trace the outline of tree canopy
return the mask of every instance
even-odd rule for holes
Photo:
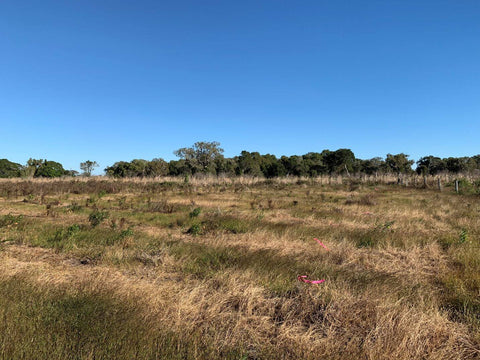
[[[203,174],[235,176],[243,175],[268,178],[288,176],[310,176],[346,174],[346,175],[365,174],[393,173],[397,175],[413,173],[412,166],[414,162],[405,153],[387,154],[385,158],[379,157],[364,160],[356,158],[352,150],[344,148],[333,151],[326,149],[320,152],[312,152],[302,155],[294,155],[277,157],[272,154],[261,154],[257,152],[242,151],[240,155],[229,158],[223,156],[224,151],[220,146],[220,142],[213,142],[196,142],[193,146],[178,149],[173,153],[180,158],[168,162],[161,158],[155,158],[151,160],[137,159],[129,161],[119,161],[104,169],[106,175],[119,178],[133,177],[183,176],[197,174]],[[77,176],[78,172],[71,170],[65,170],[60,163],[44,159],[36,159],[30,158],[24,166],[5,159],[0,159],[0,177],[46,177]],[[454,157],[442,158],[431,155],[420,158],[416,163],[416,174],[435,175],[446,172],[453,173],[480,173],[480,154],[470,157]],[[79,164],[85,176],[91,175],[93,168],[99,165],[94,161],[89,160]]]
[[[192,147],[186,148],[181,148],[173,152],[179,158],[183,159],[190,168],[192,173],[200,172],[205,173],[214,173],[214,160],[221,156],[224,151],[220,146],[220,142],[196,142]]]

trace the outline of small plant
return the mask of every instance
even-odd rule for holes
[[[83,207],[78,204],[79,203],[73,202],[71,205],[67,206],[67,210],[73,212],[79,212],[82,208]]]
[[[264,219],[265,215],[263,211],[260,211],[257,216],[258,217],[256,217],[258,221],[262,221]]]
[[[127,237],[133,236],[134,233],[132,228],[130,227],[125,230],[122,230],[119,236],[121,240],[122,239],[123,239]]]
[[[92,227],[96,227],[97,226],[106,219],[108,218],[109,214],[108,212],[104,211],[95,210],[90,214],[88,219]]]
[[[384,231],[391,229],[392,226],[395,222],[395,220],[391,220],[393,221],[388,221],[382,224],[378,224],[376,227],[377,230]]]
[[[34,203],[35,201],[35,195],[31,194],[29,194],[24,198],[23,202],[28,203]]]
[[[78,233],[81,229],[80,225],[76,224],[73,224],[67,228],[67,233],[68,237],[70,237]]]
[[[191,218],[195,218],[198,217],[201,213],[201,208],[199,207],[194,209],[189,213],[189,217]]]
[[[86,201],[85,206],[88,207],[90,205],[95,205],[97,201],[97,198],[93,195],[90,196],[90,197],[86,199]]]
[[[110,227],[113,231],[114,230],[118,227],[117,220],[118,219],[111,219],[110,222]]]
[[[126,203],[127,198],[128,197],[124,196],[118,199],[118,205],[120,208],[120,209],[124,210],[128,208],[127,204]]]
[[[107,192],[105,190],[101,190],[100,192],[99,190],[98,197],[99,199],[105,196],[106,194],[107,196]]]
[[[459,240],[458,240],[460,244],[462,244],[468,241],[468,233],[467,229],[462,229],[462,230],[459,236]]]
[[[59,229],[57,230],[52,238],[48,239],[49,244],[50,243],[59,243],[62,241],[70,239],[76,235],[77,233],[81,231],[81,227],[77,224],[73,224],[66,229],[65,228]]]
[[[200,224],[193,224],[187,231],[187,233],[195,236],[200,235],[202,231],[202,228]]]

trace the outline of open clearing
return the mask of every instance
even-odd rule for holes
[[[444,191],[375,184],[328,185],[309,180],[243,182],[234,178],[202,183],[96,180],[0,181],[0,359],[428,359],[479,359],[480,353],[480,196],[455,194],[449,186]],[[326,279],[321,285],[300,282],[296,278],[304,274],[311,280]],[[313,240],[317,237],[329,250]]]

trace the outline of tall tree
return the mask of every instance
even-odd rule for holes
[[[173,153],[178,157],[185,160],[190,167],[192,168],[192,172],[212,173],[215,171],[214,162],[216,158],[221,157],[224,150],[220,146],[220,142],[196,142],[192,147],[188,148],[180,148]]]
[[[403,153],[398,153],[400,154],[391,155],[393,154],[387,154],[385,162],[386,162],[387,168],[398,175],[402,173],[408,173],[412,172],[411,166],[413,165],[414,161],[407,158],[410,156]]]
[[[168,163],[164,160],[161,158],[154,158],[152,161],[148,162],[147,167],[147,176],[155,177],[158,176],[164,176],[168,174]]]
[[[91,176],[92,172],[94,168],[99,166],[97,162],[95,161],[86,160],[88,161],[80,163],[80,168],[83,172],[83,176],[84,175],[88,177]]]
[[[427,175],[427,174],[434,175],[446,169],[445,161],[438,157],[435,157],[431,155],[424,157],[420,158],[417,162],[417,166],[416,171],[418,174]]]
[[[66,171],[60,163],[53,161],[44,160],[42,164],[37,168],[35,172],[34,177],[49,177],[47,178],[59,177],[67,175]]]
[[[239,175],[262,176],[263,174],[261,168],[261,164],[262,160],[261,155],[257,152],[249,152],[244,150],[237,158],[237,162],[238,166],[236,173]]]
[[[322,152],[323,156],[323,161],[327,167],[329,173],[349,173],[353,171],[353,167],[355,160],[355,156],[353,152],[349,149],[339,149],[333,152],[331,151],[325,150]]]

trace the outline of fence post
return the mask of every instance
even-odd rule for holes
[[[442,190],[441,180],[439,176],[438,179],[438,187],[439,191],[443,191]]]
[[[459,182],[456,178],[455,183],[455,192],[458,193],[459,191]]]

